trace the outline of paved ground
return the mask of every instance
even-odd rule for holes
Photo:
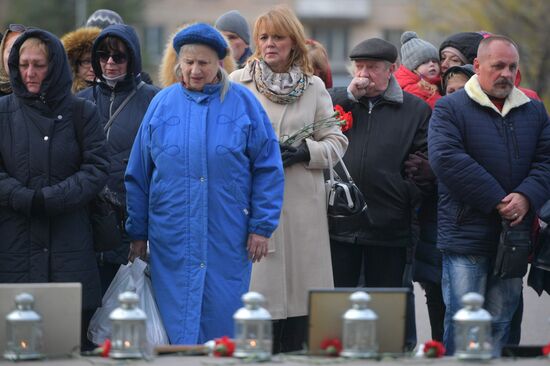
[[[524,285],[524,301],[525,305],[522,326],[522,333],[521,344],[528,345],[536,345],[547,344],[550,340],[550,296],[544,291],[540,298],[533,289],[527,286],[525,278]],[[415,283],[415,298],[416,314],[417,334],[418,344],[423,343],[431,338],[429,322],[424,293],[418,284]]]

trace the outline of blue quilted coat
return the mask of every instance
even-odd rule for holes
[[[466,85],[464,89],[443,98],[437,103],[430,120],[428,140],[430,163],[439,180],[438,235],[438,248],[455,253],[473,255],[491,255],[495,253],[501,228],[500,217],[495,207],[510,192],[522,193],[529,201],[532,212],[539,209],[550,196],[550,123],[548,115],[542,103],[530,99],[515,87],[507,99],[501,112],[497,109],[482,90],[475,75]]]
[[[250,92],[238,84],[231,84],[223,102],[220,98],[220,85],[207,85],[202,92],[189,91],[180,84],[174,84],[156,95],[151,103],[142,123],[132,150],[125,178],[128,214],[127,231],[132,239],[149,239],[152,279],[155,295],[167,333],[172,344],[196,344],[224,335],[233,336],[233,314],[242,304],[240,296],[248,291],[252,264],[247,255],[246,245],[249,232],[269,237],[277,226],[283,199],[284,178],[278,143],[268,118],[260,104]]]

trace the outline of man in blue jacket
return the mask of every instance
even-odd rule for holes
[[[503,221],[511,226],[529,228],[535,213],[550,196],[550,121],[542,103],[530,99],[514,85],[519,63],[518,48],[512,40],[503,36],[492,36],[481,41],[474,64],[475,74],[467,83],[464,89],[441,99],[436,105],[431,118],[428,139],[430,164],[439,180],[438,233],[438,247],[443,253],[443,295],[446,306],[444,341],[448,354],[454,353],[452,317],[461,307],[461,297],[472,290],[485,296],[485,307],[493,317],[494,354],[499,355],[501,347],[508,342],[510,322],[519,302],[522,285],[522,278],[501,279],[493,274],[494,260]]]

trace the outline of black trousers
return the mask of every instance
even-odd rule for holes
[[[331,241],[331,254],[335,287],[356,287],[360,286],[371,287],[409,287],[411,291],[407,299],[405,346],[407,350],[412,350],[416,345],[416,331],[414,301],[414,294],[412,284],[412,273],[411,269],[412,253],[405,247],[363,246]]]
[[[284,319],[274,320],[272,329],[273,335],[273,354],[297,351],[304,349],[305,342],[306,342],[308,323],[308,316],[300,316],[298,317],[291,317]]]
[[[419,282],[425,292],[426,302],[429,318],[431,329],[431,335],[432,339],[442,342],[443,340],[444,325],[445,309],[446,309],[443,298],[441,284],[433,282]]]

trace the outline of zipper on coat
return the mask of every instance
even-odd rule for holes
[[[363,175],[366,169],[364,168],[365,166],[365,162],[367,158],[368,149],[368,145],[370,133],[372,122],[372,117],[371,113],[375,105],[369,101],[368,108],[368,119],[366,128],[366,132],[363,140],[364,142],[362,145],[361,159],[361,163],[360,165],[361,169],[359,171],[361,182],[363,182]]]
[[[514,148],[514,153],[515,159],[519,159],[519,148],[517,140],[517,136],[515,132],[514,126],[512,122],[509,122],[508,124],[511,135]]]
[[[509,139],[510,141],[508,124],[504,117],[503,119],[502,117],[502,123],[504,131],[505,142],[506,150],[508,154],[509,172],[509,177],[512,177],[512,172],[513,174],[512,167],[512,154],[510,150],[509,141]]]

